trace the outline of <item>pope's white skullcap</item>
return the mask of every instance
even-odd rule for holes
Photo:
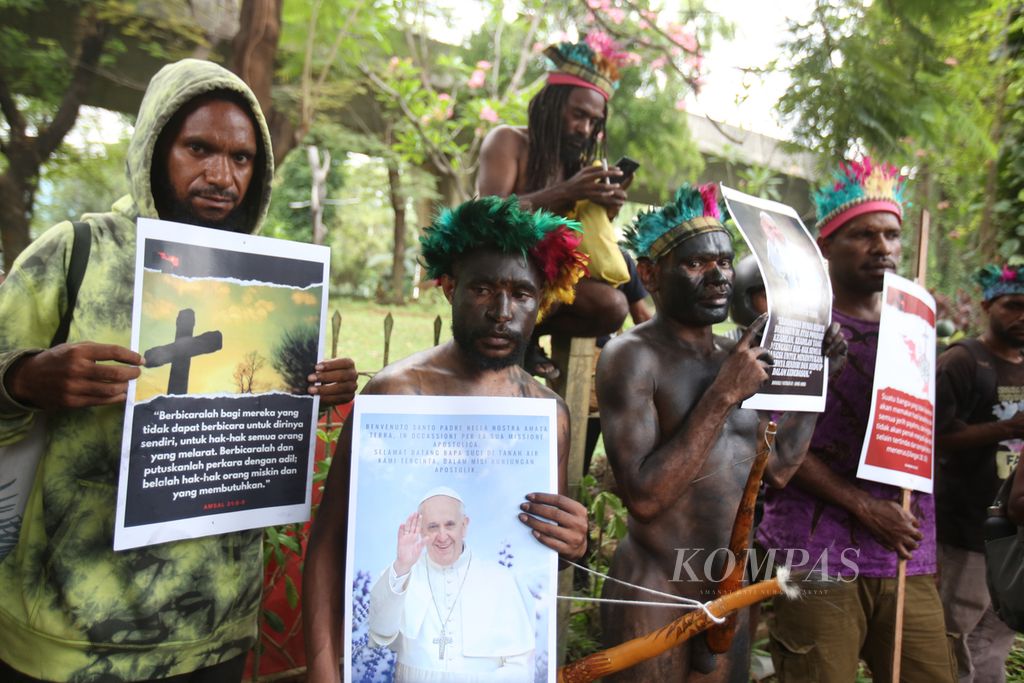
[[[418,506],[430,498],[438,496],[444,496],[452,498],[464,504],[464,501],[460,494],[450,487],[442,486],[438,486],[428,491],[419,501]]]

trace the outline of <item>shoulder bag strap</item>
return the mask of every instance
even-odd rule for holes
[[[73,222],[74,236],[69,266],[66,278],[67,305],[50,345],[52,347],[66,342],[78,294],[88,263],[91,247],[91,230],[89,224],[85,222]]]

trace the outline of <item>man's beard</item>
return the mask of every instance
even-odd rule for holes
[[[158,191],[162,193],[163,201],[158,203],[158,211],[161,219],[192,225],[218,229],[239,233],[250,233],[250,228],[245,225],[247,202],[243,200],[228,214],[224,218],[217,220],[212,220],[204,218],[195,213],[189,201],[182,201],[175,198],[173,190],[168,183],[162,183]],[[211,190],[210,195],[217,194],[215,190]]]
[[[476,348],[475,343],[480,338],[489,336],[490,331],[475,331],[461,324],[457,320],[453,320],[452,325],[453,338],[461,351],[466,354],[471,363],[481,370],[500,370],[516,365],[521,365],[525,355],[526,343],[522,335],[509,331],[502,333],[513,342],[512,352],[503,357],[490,357],[483,354]]]
[[[588,140],[580,136],[563,136],[559,151],[562,164],[566,169],[577,169],[582,163],[588,147]]]

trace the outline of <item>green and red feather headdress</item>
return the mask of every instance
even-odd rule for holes
[[[728,233],[722,221],[726,214],[718,195],[717,187],[714,183],[695,186],[687,183],[678,188],[671,202],[658,209],[640,213],[634,220],[632,225],[626,229],[624,243],[638,259],[645,258],[656,261],[687,239],[709,232],[719,231]]]
[[[544,317],[556,303],[573,303],[576,283],[587,274],[587,257],[577,250],[583,233],[578,223],[542,210],[530,212],[521,209],[515,195],[504,199],[493,195],[468,201],[452,209],[442,209],[420,238],[421,253],[429,278],[453,274],[454,262],[463,254],[476,249],[493,249],[506,254],[518,254],[530,259],[543,274],[544,281],[537,320]]]

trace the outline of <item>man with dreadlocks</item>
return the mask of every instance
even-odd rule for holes
[[[581,43],[562,43],[548,47],[544,52],[555,68],[547,74],[547,83],[529,103],[528,127],[499,126],[489,133],[482,144],[477,189],[479,195],[517,196],[520,206],[528,211],[540,208],[581,221],[585,234],[582,250],[590,256],[591,276],[578,284],[575,303],[561,307],[535,330],[536,336],[553,333],[598,337],[618,331],[628,312],[628,302],[616,287],[629,280],[628,269],[617,248],[611,222],[627,198],[625,190],[631,180],[614,167],[607,169],[596,161],[603,156],[605,123],[608,115],[608,101],[617,84],[619,68],[627,59],[606,35],[591,32]],[[531,372],[553,379],[559,373],[534,342],[528,350],[526,365]]]
[[[421,251],[429,277],[437,278],[452,307],[453,340],[389,365],[367,384],[364,393],[545,398],[557,400],[559,494],[529,493],[520,509],[507,511],[532,529],[537,540],[572,561],[585,553],[588,524],[586,508],[565,495],[569,438],[569,417],[565,403],[521,368],[523,351],[537,320],[558,304],[572,302],[574,286],[585,272],[584,257],[575,249],[579,243],[578,224],[543,211],[523,212],[514,198],[484,197],[441,212],[421,238]],[[351,447],[351,423],[347,421],[339,443],[336,466],[331,469],[313,528],[304,573],[304,620],[310,681],[337,681],[343,618],[345,539]],[[470,670],[480,672],[487,663],[477,659]],[[462,643],[452,643],[452,652],[462,652]]]
[[[755,344],[767,318],[760,316],[736,343],[712,334],[712,326],[727,317],[733,278],[731,237],[722,223],[723,211],[714,185],[682,186],[666,207],[639,215],[626,234],[626,243],[635,254],[643,283],[654,299],[656,316],[616,338],[605,347],[597,369],[597,386],[606,450],[624,503],[629,510],[628,531],[613,559],[610,577],[630,584],[703,601],[711,600],[729,562],[719,549],[729,549],[730,531],[765,421],[754,411],[738,407],[766,381],[773,362],[767,351]],[[690,681],[691,672],[715,673],[701,681],[748,681],[750,640],[744,611],[723,665],[716,666],[703,637],[629,669],[617,681]],[[602,621],[606,644],[610,646],[658,629],[679,615],[668,610],[628,603],[645,597],[625,584],[607,580],[603,597],[621,602],[603,604]],[[795,413],[780,416],[776,451],[768,462],[765,478],[771,486],[783,486],[799,465],[813,429],[815,414]],[[827,332],[824,345],[835,364],[846,350],[837,325]]]

